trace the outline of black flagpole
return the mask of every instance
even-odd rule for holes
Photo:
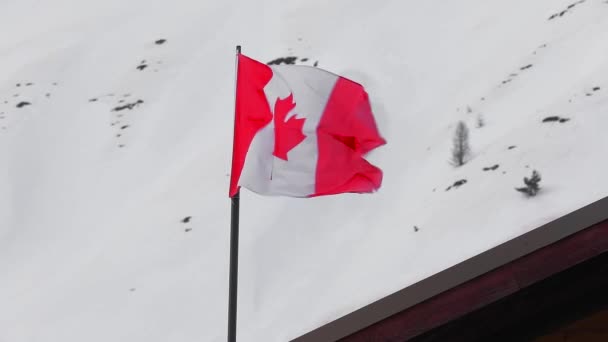
[[[230,251],[229,286],[229,297],[228,320],[228,333],[227,342],[236,342],[237,303],[238,267],[239,216],[240,192],[238,192],[233,196],[231,198],[231,220]],[[241,48],[238,44],[236,48],[237,60],[237,64],[236,73],[238,78],[238,56],[241,52]],[[235,125],[236,123],[236,116],[235,118]]]

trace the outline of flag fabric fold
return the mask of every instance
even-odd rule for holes
[[[359,193],[375,192],[382,185],[382,171],[364,159],[365,154],[387,142],[379,134],[367,94],[360,84],[315,67],[289,65],[269,66],[238,53],[234,136],[232,166],[229,195],[234,196],[241,186],[263,195],[278,195],[296,197],[310,197],[350,192]]]

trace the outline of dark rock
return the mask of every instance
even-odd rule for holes
[[[159,39],[155,41],[156,46],[157,45],[161,45],[163,44],[168,40],[164,39]]]
[[[280,64],[294,65],[297,59],[297,57],[293,56],[289,56],[287,57],[280,57],[271,61],[266,64],[269,65],[282,65]]]
[[[534,65],[530,64],[525,66],[524,66],[520,68],[521,71],[526,70],[532,67]]]
[[[26,101],[21,101],[23,102],[19,102],[16,106],[17,108],[21,108],[26,106],[31,105],[31,103]]]
[[[550,122],[557,122],[564,123],[570,120],[569,118],[562,118],[558,116],[549,116],[551,117],[547,117],[542,120],[543,123]]]
[[[467,183],[467,180],[465,179],[460,179],[462,180],[455,181],[453,185],[450,186],[445,190],[448,191],[453,188],[458,188],[463,185]]]
[[[143,103],[143,100],[137,100],[137,101],[120,106],[118,106],[112,109],[112,111],[121,111],[127,109],[131,110],[138,105]]]
[[[457,181],[452,185],[455,187],[461,187],[459,186],[463,185],[467,183],[467,180],[466,179],[462,179]]]
[[[545,118],[541,121],[544,123],[547,122],[556,122],[560,120],[560,117],[558,116],[550,116]]]
[[[189,223],[192,217],[190,216],[188,216],[184,218],[180,221],[183,223]]]

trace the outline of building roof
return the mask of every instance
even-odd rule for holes
[[[540,227],[392,294],[293,340],[297,342],[318,341],[365,341],[382,339],[389,336],[407,340],[424,333],[517,292],[546,278],[608,251],[608,196],[600,200],[546,224]]]

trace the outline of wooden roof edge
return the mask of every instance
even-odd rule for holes
[[[392,294],[294,339],[293,342],[349,341],[367,341],[356,336],[365,336],[365,331],[385,329],[396,320],[408,319],[409,332],[407,336],[413,337],[517,291],[522,288],[603,252],[608,248],[608,196],[478,255]],[[593,226],[595,227],[584,234],[575,234]],[[559,252],[565,249],[571,251],[565,255]],[[450,309],[446,310],[446,305],[451,305]]]

